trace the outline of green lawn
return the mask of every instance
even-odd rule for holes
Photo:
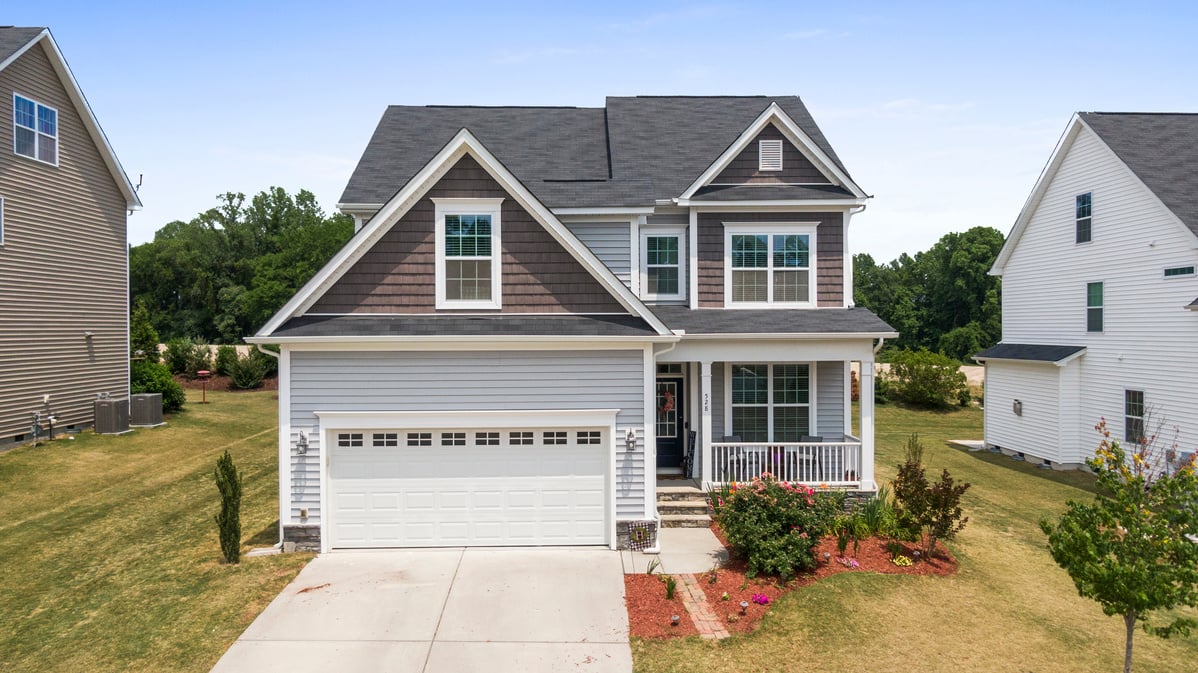
[[[244,475],[242,523],[244,546],[268,546],[277,541],[277,403],[272,392],[236,393],[207,392],[209,404],[200,406],[198,392],[191,394],[185,411],[168,419],[168,425],[115,437],[85,433],[38,447],[23,447],[0,455],[0,555],[4,590],[0,594],[0,671],[11,673],[34,671],[208,671],[227,647],[312,556],[299,554],[246,559],[237,567],[221,563],[215,522],[218,498],[212,475],[217,458],[227,447]]]
[[[954,476],[974,484],[966,496],[967,527],[950,547],[960,562],[959,574],[944,579],[846,572],[781,598],[757,633],[714,643],[692,639],[666,642],[633,640],[633,653],[636,671],[693,671],[714,672],[879,670],[1034,672],[1122,671],[1123,629],[1122,619],[1104,616],[1096,603],[1079,597],[1068,576],[1050,558],[1036,523],[1041,516],[1061,512],[1066,499],[1089,499],[1093,480],[1085,474],[1044,471],[991,453],[973,454],[946,446],[945,439],[981,439],[981,411],[976,409],[937,414],[886,406],[877,408],[878,481],[891,480],[902,457],[902,444],[913,431],[923,437],[929,472],[948,468]],[[1198,660],[1198,638],[1160,640],[1139,632],[1136,638],[1135,671],[1189,672]]]

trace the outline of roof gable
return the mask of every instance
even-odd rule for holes
[[[56,43],[48,28],[0,28],[0,72],[39,44],[44,46],[44,50],[68,95],[79,113],[85,127],[124,197],[130,209],[140,209],[142,205],[135,188],[130,181]]]
[[[530,215],[628,312],[643,319],[660,334],[670,335],[669,329],[532,194],[468,129],[462,129],[411,180],[384,205],[344,248],[340,251],[263,326],[256,336],[267,337],[289,319],[302,315],[311,309],[323,296],[338,281],[392,229],[393,225],[436,185],[441,178],[463,157],[470,156]]]

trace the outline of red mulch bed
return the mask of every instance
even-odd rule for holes
[[[746,578],[744,561],[734,558],[715,572],[715,583],[711,582],[709,572],[695,574],[715,613],[731,633],[747,633],[755,629],[773,602],[784,594],[841,572],[869,572],[923,576],[933,575],[940,576],[951,575],[957,571],[957,562],[942,544],[938,544],[933,558],[920,560],[905,568],[891,563],[885,540],[874,538],[862,542],[855,556],[851,545],[846,551],[846,557],[856,559],[859,568],[849,568],[837,562],[836,538],[828,537],[815,547],[816,568],[786,583],[771,577]],[[697,634],[685,611],[678,595],[673,602],[666,602],[664,585],[658,576],[627,575],[625,584],[631,636],[648,638],[665,638]],[[902,554],[913,559],[917,558],[913,544],[904,544]],[[770,600],[768,605],[757,605],[752,599],[753,594],[764,594]],[[682,624],[678,627],[669,627],[671,614],[682,614]],[[728,546],[719,527],[713,524],[712,530],[723,545]],[[745,615],[740,614],[740,601],[749,602]],[[728,593],[729,601],[721,600],[724,593]],[[828,561],[824,561],[824,553],[830,554]]]
[[[213,375],[207,381],[207,390],[216,391],[241,392],[248,392],[232,387],[230,376]],[[174,379],[185,389],[192,390],[203,390],[203,382],[199,379],[192,379],[183,375],[175,375]],[[278,380],[276,376],[269,376],[264,378],[261,386],[254,390],[278,390]]]
[[[665,600],[666,588],[661,575],[634,574],[624,576],[626,605],[629,617],[630,633],[633,637],[660,639],[696,635],[698,632],[684,606],[681,595],[683,589],[679,581],[674,600]],[[681,617],[679,626],[671,626],[671,618],[674,614]]]

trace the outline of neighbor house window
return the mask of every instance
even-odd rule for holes
[[[1087,283],[1087,307],[1086,324],[1087,332],[1102,332],[1104,319],[1103,313],[1104,301],[1104,284],[1100,282]]]
[[[743,442],[799,442],[802,436],[810,434],[810,364],[732,364],[730,379],[731,434],[739,437]]]
[[[685,263],[684,231],[680,229],[663,230],[657,229],[641,232],[641,294],[643,298],[654,300],[685,300]]]
[[[815,234],[813,226],[775,225],[726,225],[727,279],[725,298],[727,305],[773,305],[810,306],[814,304],[811,283],[814,273],[813,255]]]
[[[1143,391],[1131,390],[1125,390],[1125,441],[1129,443],[1140,443],[1144,436],[1145,408]]]
[[[1076,196],[1075,201],[1075,243],[1081,243],[1090,242],[1092,235],[1091,193],[1085,193]]]
[[[501,258],[500,235],[500,211],[502,199],[433,199],[435,204],[436,308],[471,309],[499,309],[501,305],[500,296]]]
[[[1195,275],[1195,266],[1191,265],[1187,266],[1172,267],[1164,269],[1164,277],[1169,278]]]
[[[779,171],[783,170],[783,140],[759,140],[759,171]]]
[[[14,93],[14,150],[17,154],[55,165],[58,161],[57,143],[58,139],[57,110]]]

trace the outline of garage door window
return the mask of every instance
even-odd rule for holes
[[[432,446],[432,433],[424,432],[412,432],[407,434],[407,446]]]
[[[543,435],[544,443],[547,445],[565,445],[568,440],[568,433],[565,431],[546,431]]]
[[[466,432],[443,432],[441,435],[441,446],[466,446]]]
[[[601,443],[600,438],[600,431],[578,431],[577,436],[577,443],[585,445],[597,445]]]
[[[514,446],[527,445],[532,445],[534,440],[534,433],[530,431],[514,431],[509,433],[509,443]]]
[[[475,444],[482,446],[498,446],[500,443],[500,432],[477,432],[475,435]]]
[[[363,433],[338,433],[338,446],[347,448],[352,447],[363,447]]]
[[[372,439],[373,447],[396,447],[399,445],[398,438],[398,433],[374,433]]]

